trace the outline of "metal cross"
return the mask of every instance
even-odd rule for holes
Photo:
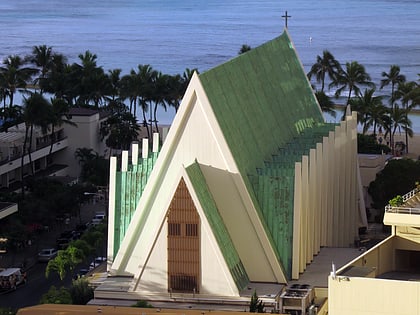
[[[288,13],[289,12],[285,11],[285,15],[282,15],[282,18],[285,18],[285,28],[289,27],[288,26],[288,18],[291,18],[290,14],[289,16]]]

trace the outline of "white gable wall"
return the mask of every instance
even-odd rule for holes
[[[167,283],[166,275],[157,280],[153,278],[152,272],[145,272],[146,265],[152,266],[157,269],[153,271],[154,275],[163,273],[166,269],[162,255],[166,250],[165,242],[162,238],[166,235],[166,231],[158,238],[160,228],[166,217],[166,213],[180,178],[180,170],[191,164],[196,160],[200,163],[231,172],[235,175],[239,173],[216,120],[197,76],[194,76],[185,95],[184,100],[169,132],[168,136],[147,184],[122,244],[111,268],[111,274],[122,275],[136,275],[132,288],[137,287],[139,278],[157,282],[166,289]],[[256,239],[259,243],[255,245],[271,253],[268,256],[264,254],[257,258],[261,260],[270,259],[269,263],[263,262],[268,269],[278,269],[278,263],[260,225]],[[202,245],[203,261],[214,261],[214,251],[217,246],[213,239],[207,238]],[[211,280],[204,278],[211,275],[212,268],[221,267],[211,263],[207,265],[203,262],[202,269],[203,280]],[[234,180],[240,195],[247,194],[242,181]],[[246,213],[254,213],[253,224],[255,225],[257,219],[255,209],[246,209]],[[203,236],[209,233],[210,228],[202,227]],[[203,281],[204,285],[203,290],[211,291],[217,289],[212,287],[205,288],[206,283]],[[241,246],[243,250],[247,242],[242,239]],[[218,207],[225,207],[224,203],[218,202]],[[251,203],[247,200],[247,207],[252,207]],[[239,199],[235,206],[242,205]],[[219,209],[224,213],[228,213],[226,209]],[[244,231],[235,233],[243,235]],[[249,243],[245,250],[249,251]],[[154,251],[161,253],[156,256]],[[255,261],[255,255],[251,259]]]
[[[178,177],[177,182],[183,177],[189,190],[200,217],[200,230],[201,250],[200,255],[201,267],[203,271],[200,283],[200,294],[207,295],[214,295],[235,296],[240,295],[238,291],[221,252],[203,211],[193,191],[186,172],[182,172],[181,176]],[[134,284],[132,289],[136,291],[142,292],[142,294],[153,294],[168,291],[167,262],[167,225],[165,219],[149,259],[143,271],[135,280],[138,286]]]
[[[218,247],[212,231],[200,206],[185,171],[182,171],[176,180],[177,184],[183,177],[199,214],[200,218],[201,260],[201,273],[200,294],[234,296],[239,295],[235,283],[223,258],[223,255]],[[136,275],[131,288],[132,290],[142,292],[142,294],[154,294],[168,291],[168,283],[167,264],[168,258],[167,247],[167,227],[166,220],[164,217],[158,237],[151,251],[150,256],[142,270]]]

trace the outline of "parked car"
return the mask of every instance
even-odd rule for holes
[[[57,256],[57,249],[53,248],[48,248],[46,249],[42,249],[38,254],[38,261],[41,262],[47,262]]]
[[[1,270],[0,273],[0,291],[5,291],[16,290],[17,287],[22,284],[26,283],[26,272],[22,272],[20,268],[6,268],[8,269]]]
[[[104,262],[106,262],[107,258],[105,257],[97,257],[90,263],[89,268],[89,270],[91,270],[97,267]]]
[[[105,212],[96,212],[94,218],[95,219],[104,220],[106,215],[105,216]]]

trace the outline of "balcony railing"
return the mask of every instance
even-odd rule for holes
[[[420,208],[414,208],[398,206],[398,207],[388,205],[385,207],[385,211],[389,213],[409,214],[412,215],[419,215],[420,213]]]
[[[412,207],[408,207],[403,205],[401,206],[392,206],[388,204],[385,208],[385,212],[391,213],[410,214],[416,215],[420,214],[420,208]],[[411,199],[416,196],[419,192],[419,190],[420,189],[416,188],[414,189],[403,196],[403,202],[406,203]]]
[[[420,191],[416,188],[414,189],[408,193],[403,196],[403,202],[406,202],[417,194]]]
[[[18,147],[17,146],[17,150],[12,154],[9,154],[9,155],[0,160],[0,165],[3,165],[15,160],[20,159],[22,156],[22,146]],[[51,140],[49,141],[45,141],[41,144],[39,144],[35,146],[35,150],[32,150],[31,153],[33,153],[37,151],[46,147],[49,147],[51,144]],[[67,138],[67,136],[61,136],[53,141],[54,144],[58,143],[63,140]],[[25,151],[25,156],[26,154],[27,156],[28,152],[29,145],[27,145],[27,149]],[[33,146],[32,149],[34,148]]]

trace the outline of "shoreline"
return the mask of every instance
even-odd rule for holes
[[[346,106],[347,105],[341,104],[334,104],[334,108],[337,109],[343,110]],[[410,110],[410,113],[416,114],[420,115],[420,109],[416,108],[414,108]]]

